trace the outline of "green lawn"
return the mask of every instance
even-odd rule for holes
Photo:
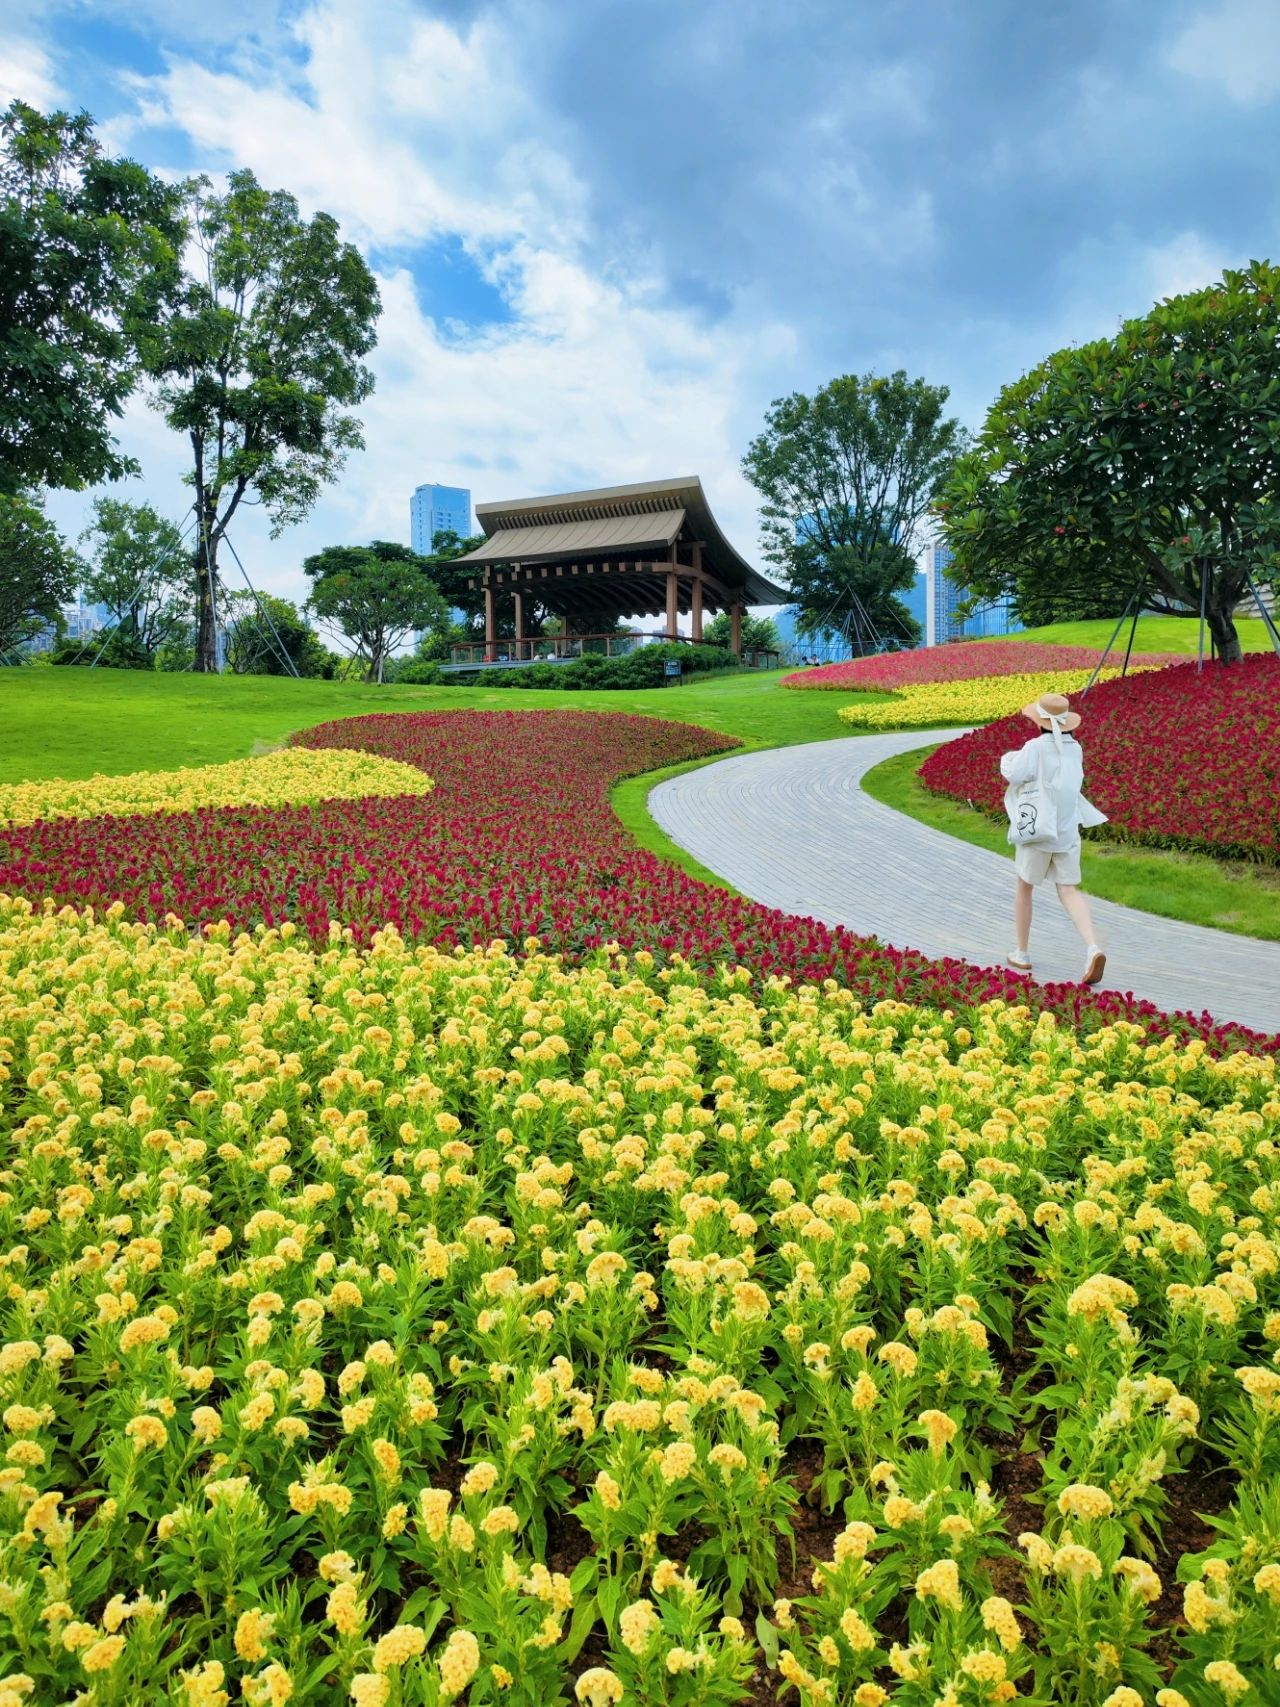
[[[1128,847],[1084,837],[1083,876],[1085,889],[1103,898],[1158,915],[1270,940],[1280,940],[1280,870],[1193,854]],[[924,748],[895,756],[872,769],[864,779],[864,788],[877,800],[973,845],[1009,856],[1004,826],[961,802],[929,792],[915,774],[932,749]]]
[[[377,711],[569,708],[623,711],[696,723],[732,735],[753,746],[794,744],[840,734],[831,698],[781,689],[784,672],[748,673],[644,691],[555,691],[377,686],[286,678],[195,675],[37,667],[0,669],[0,782],[61,776],[69,778],[210,763],[246,756],[281,743],[290,733],[325,720]]]
[[[292,732],[325,720],[372,711],[559,708],[622,711],[695,723],[734,736],[751,749],[831,739],[850,731],[836,719],[832,695],[782,689],[783,672],[745,673],[665,689],[590,692],[375,686],[267,677],[227,677],[38,668],[0,670],[0,782],[204,764],[245,756],[278,745]],[[1086,849],[1086,883],[1095,893],[1142,909],[1257,936],[1280,940],[1280,874],[1204,858],[1094,844]],[[919,750],[872,770],[867,785],[875,797],[978,845],[1006,851],[1001,829],[966,807],[927,794],[914,779],[924,754]],[[669,771],[626,780],[613,793],[615,809],[640,844],[707,881],[722,882],[666,837],[646,810],[648,793]],[[1050,632],[1057,639],[1087,625],[1065,625]]]
[[[1199,626],[1198,618],[1148,616],[1140,617],[1134,647],[1135,651],[1151,653],[1184,653],[1194,657],[1197,653]],[[1011,640],[1091,647],[1100,651],[1107,643],[1116,625],[1115,618],[1060,623],[999,638],[999,644]],[[1237,618],[1236,627],[1245,651],[1266,651],[1270,646],[1264,623],[1259,617]],[[1117,639],[1121,657],[1128,640],[1129,627],[1127,623]],[[971,643],[981,645],[997,642],[983,639]],[[1209,642],[1206,628],[1205,649],[1208,657]]]

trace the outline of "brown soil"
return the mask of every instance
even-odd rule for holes
[[[1175,1579],[1180,1558],[1202,1551],[1214,1543],[1216,1533],[1205,1519],[1223,1512],[1230,1504],[1235,1494],[1235,1478],[1230,1471],[1220,1467],[1202,1469],[1194,1466],[1187,1472],[1168,1478],[1163,1485],[1170,1499],[1160,1525],[1160,1543],[1153,1564],[1165,1587],[1161,1599],[1150,1609],[1149,1622],[1160,1630],[1150,1649],[1153,1659],[1169,1674],[1174,1667],[1178,1632],[1186,1626],[1182,1615],[1183,1587]]]

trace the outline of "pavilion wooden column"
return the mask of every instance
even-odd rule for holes
[[[513,594],[515,635],[516,642],[515,655],[517,660],[523,659],[525,655],[524,646],[524,627],[523,594],[516,590]]]
[[[492,583],[486,573],[484,592],[485,642],[485,663],[493,662],[496,654],[496,618],[494,594]]]
[[[731,651],[740,658],[742,654],[742,630],[741,626],[742,612],[742,605],[738,601],[731,605],[730,611],[731,621]]]
[[[696,573],[692,581],[691,600],[692,640],[696,643],[701,643],[703,639],[703,598],[702,577]]]
[[[678,617],[679,578],[677,569],[673,568],[668,571],[666,578],[666,635],[668,640],[674,640],[679,638]]]

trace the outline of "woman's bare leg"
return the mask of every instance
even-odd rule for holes
[[[1017,949],[1025,956],[1029,951],[1029,938],[1032,921],[1034,887],[1019,877],[1016,880],[1015,899],[1015,937]]]
[[[1086,897],[1076,885],[1058,884],[1057,891],[1059,899],[1086,947],[1093,947],[1096,943],[1093,921]]]

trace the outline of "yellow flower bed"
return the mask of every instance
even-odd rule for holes
[[[417,767],[359,751],[296,747],[223,764],[75,780],[56,779],[0,785],[0,827],[30,824],[39,820],[179,812],[200,808],[245,805],[273,807],[311,803],[327,799],[428,794],[435,783]]]
[[[1092,673],[1087,669],[1024,675],[1007,675],[907,685],[896,691],[893,699],[843,707],[837,713],[842,720],[860,728],[886,729],[989,723],[1016,712],[1042,692],[1075,693],[1085,687]],[[1103,669],[1097,680],[1106,680],[1121,674],[1120,668]]]
[[[994,1003],[968,1014],[860,1002],[837,986],[797,987],[607,954],[576,969],[544,954],[411,948],[389,931],[363,952],[337,931],[324,949],[303,946],[290,926],[253,936],[148,927],[0,898],[0,1629],[9,1701],[344,1703],[746,1701],[753,1666],[805,1704],[1069,1699],[1131,1707],[1147,1643],[1172,1621],[1158,1600],[1180,1566],[1186,1614],[1156,1658],[1199,1678],[1227,1661],[1264,1698],[1280,1643],[1280,1076],[1275,1059],[1147,1041],[1127,1022],[1086,1039],[1031,1010]],[[1165,1557],[1165,1510],[1190,1462],[1225,1469],[1214,1556]],[[813,1500],[843,1511],[833,1544],[800,1555],[804,1600],[774,1599],[789,1557],[798,1462]],[[1002,1462],[1039,1463],[1035,1527],[1020,1531],[1002,1505]],[[1017,1608],[1000,1593],[1012,1545],[1023,1561]]]

